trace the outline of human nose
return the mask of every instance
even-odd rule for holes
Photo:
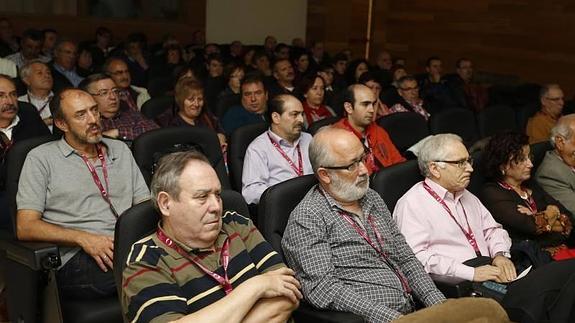
[[[99,111],[93,111],[95,112],[89,111],[87,115],[88,115],[88,120],[87,118],[88,123],[96,123],[96,122],[98,118]]]
[[[215,212],[220,210],[222,206],[220,196],[215,194],[211,194],[209,197],[208,204],[209,202],[208,210],[211,212]]]

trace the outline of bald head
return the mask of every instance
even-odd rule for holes
[[[314,171],[317,172],[318,168],[325,166],[334,166],[341,165],[341,161],[345,158],[350,149],[359,147],[364,148],[358,138],[352,133],[344,129],[336,128],[331,126],[327,126],[320,129],[313,138],[310,144],[309,149],[310,162]]]

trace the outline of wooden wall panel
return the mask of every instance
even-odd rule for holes
[[[438,1],[418,0],[374,0],[374,21],[372,33],[372,58],[382,49],[388,49],[392,54],[406,58],[408,70],[415,73],[423,71],[425,59],[433,54],[442,57],[447,72],[453,71],[456,58],[464,56],[471,58],[478,70],[519,76],[523,81],[544,82],[558,82],[570,96],[575,93],[575,43],[570,39],[575,30],[575,2],[568,0],[552,0],[548,1],[528,0],[477,0],[471,1],[449,0]]]

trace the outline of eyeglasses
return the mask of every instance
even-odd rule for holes
[[[92,96],[105,97],[109,96],[111,94],[114,96],[118,96],[120,92],[120,89],[118,88],[115,88],[111,89],[103,89],[99,91],[96,93],[90,93]]]
[[[436,160],[433,162],[442,162],[455,165],[461,169],[465,169],[468,163],[471,167],[472,166],[474,161],[472,157],[468,157],[468,158],[455,161],[440,160]]]
[[[360,163],[362,163],[365,165],[369,156],[369,152],[367,150],[360,158],[347,165],[341,166],[320,166],[323,168],[333,170],[346,170],[350,172],[354,172],[358,170],[359,168]]]

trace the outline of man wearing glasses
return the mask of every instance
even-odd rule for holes
[[[157,129],[158,125],[153,121],[145,118],[140,112],[124,107],[120,107],[119,90],[114,81],[110,76],[103,74],[94,74],[89,76],[80,84],[80,88],[89,93],[97,103],[101,116],[102,134],[108,137],[119,139],[126,141],[132,141],[141,134],[150,130]]]
[[[282,241],[282,247],[288,264],[296,273],[305,299],[317,308],[351,312],[361,316],[366,322],[389,322],[405,315],[405,322],[436,322],[441,318],[445,322],[464,322],[487,315],[506,315],[493,301],[466,299],[446,301],[427,274],[401,235],[380,195],[369,187],[369,178],[366,164],[367,154],[359,139],[348,131],[332,127],[325,127],[318,132],[312,140],[309,150],[311,164],[319,183],[313,187],[291,214]],[[422,306],[431,308],[412,314],[416,309],[414,301],[415,297]]]
[[[400,101],[391,107],[391,112],[413,112],[417,113],[422,116],[426,120],[428,120],[430,116],[429,112],[424,108],[424,101],[420,98],[419,93],[419,87],[417,81],[414,77],[410,76],[404,76],[397,81],[398,85],[398,92],[401,98]]]
[[[125,61],[117,57],[110,57],[105,63],[102,70],[113,79],[120,91],[118,92],[121,103],[133,110],[137,111],[141,110],[143,104],[151,98],[146,88],[136,86],[132,84],[132,79],[129,68]]]
[[[406,161],[405,159],[396,148],[385,130],[376,124],[373,120],[375,112],[374,104],[378,101],[372,90],[368,87],[362,84],[355,84],[348,87],[344,94],[344,108],[347,116],[334,124],[335,127],[344,129],[353,133],[361,141],[368,152],[366,162],[366,166],[370,175],[376,172],[381,168]]]
[[[526,133],[529,137],[529,143],[531,144],[545,141],[550,139],[551,130],[559,118],[561,116],[564,104],[564,94],[558,84],[548,84],[543,86],[540,92],[540,97],[541,109],[532,117],[528,121],[526,129]]]
[[[515,268],[509,257],[511,241],[507,232],[493,218],[477,197],[466,190],[473,170],[473,162],[460,137],[452,134],[441,134],[426,138],[418,155],[418,163],[425,180],[416,184],[398,201],[393,214],[398,226],[415,254],[429,273],[452,276],[472,281],[481,282],[494,279],[499,282],[509,282],[516,278]],[[474,268],[462,263],[479,256],[486,256],[494,259],[491,264]]]

